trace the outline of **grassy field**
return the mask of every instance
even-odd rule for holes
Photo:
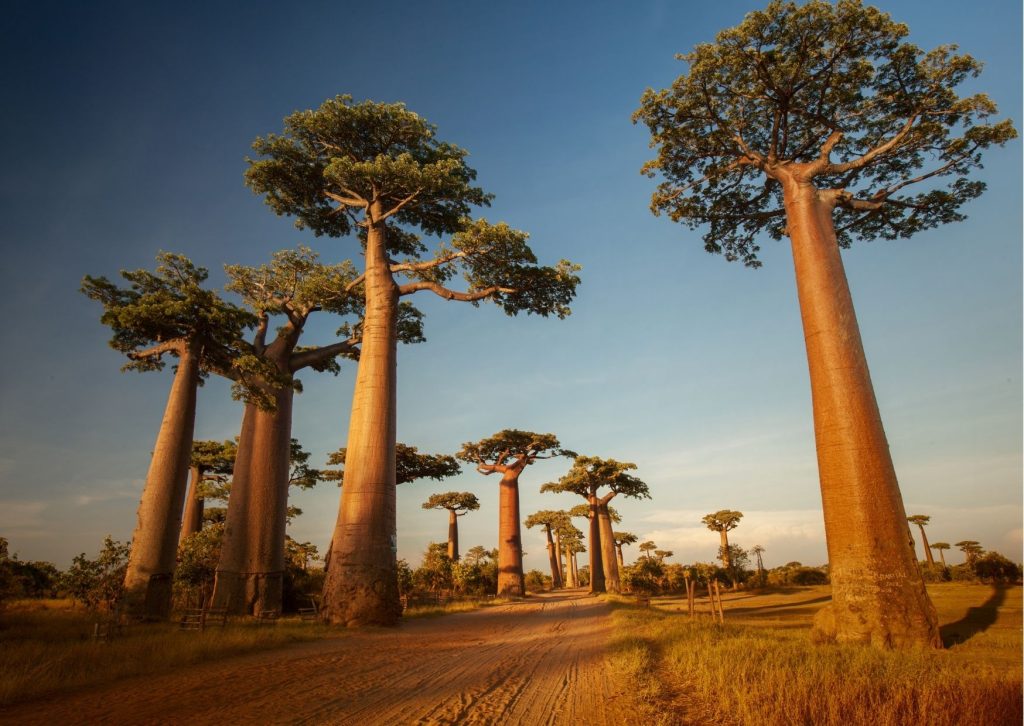
[[[929,586],[947,648],[940,651],[886,651],[854,646],[811,644],[809,634],[813,613],[830,600],[829,587],[786,588],[762,593],[724,593],[725,625],[714,624],[705,600],[698,600],[698,615],[692,619],[686,613],[685,598],[655,597],[649,610],[619,602],[613,616],[616,630],[611,659],[613,668],[628,675],[646,710],[644,721],[671,725],[682,722],[754,725],[786,724],[900,726],[911,723],[932,726],[996,726],[1021,724],[1022,588],[997,588],[983,585],[943,584]]]
[[[96,685],[135,675],[155,674],[186,665],[279,646],[293,642],[344,636],[344,631],[286,617],[274,625],[257,625],[251,619],[235,619],[224,628],[212,627],[203,632],[182,632],[173,624],[152,624],[131,626],[109,641],[97,641],[92,636],[96,617],[64,600],[29,600],[10,603],[0,617],[0,706],[60,691]]]

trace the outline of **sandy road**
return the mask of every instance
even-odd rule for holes
[[[474,612],[404,622],[399,628],[355,632],[342,639],[315,642],[219,661],[155,677],[131,679],[90,691],[0,711],[0,722],[23,724],[358,724],[362,726],[413,724],[585,724],[592,726],[636,723],[628,695],[605,666],[605,650],[610,631],[607,605],[578,593],[538,596],[524,602],[487,608]]]

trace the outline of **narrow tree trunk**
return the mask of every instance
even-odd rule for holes
[[[194,428],[199,367],[198,352],[191,350],[182,350],[160,428],[157,436],[139,508],[124,585],[124,602],[129,613],[149,619],[166,619],[170,613],[172,594],[172,581],[186,490]]]
[[[549,556],[549,563],[552,575],[552,589],[560,589],[562,586],[561,575],[556,548],[553,537],[551,527],[546,525],[545,528],[547,540],[547,549]]]
[[[246,465],[235,473],[229,498],[220,560],[217,571],[214,593],[215,607],[225,607],[233,614],[258,614],[264,611],[281,612],[282,606],[285,551],[285,534],[289,480],[293,390],[289,387],[277,389],[268,386],[264,389],[274,398],[276,410],[269,412],[248,405],[245,416],[249,419],[249,426],[244,421],[239,443],[239,455],[247,451]]]
[[[199,493],[199,488],[202,482],[202,472],[200,467],[194,466],[190,470],[190,483],[188,493],[186,498],[185,507],[179,539],[179,545],[184,542],[186,538],[201,531],[203,518],[204,500]]]
[[[945,569],[947,566],[944,559],[944,551],[940,549],[939,552],[943,568]]]
[[[570,559],[569,565],[571,565],[573,581],[573,587],[577,588],[580,587],[580,582],[579,569],[577,557],[577,553],[574,551],[569,553]]]
[[[574,562],[575,558],[575,555],[567,545],[565,553],[565,565],[567,584],[567,588],[577,588],[579,585]]]
[[[598,508],[598,515],[600,531],[601,558],[604,569],[605,587],[607,591],[620,594],[621,588],[616,551],[612,526],[606,503]]]
[[[606,593],[606,588],[602,555],[601,536],[598,507],[598,498],[592,494],[589,498],[590,507],[589,528],[589,555],[590,577],[589,592],[594,593]]]
[[[331,558],[324,585],[321,616],[325,622],[349,626],[368,625],[394,625],[402,613],[397,579],[396,474],[395,470],[398,290],[389,269],[384,226],[381,221],[369,227],[366,248],[365,290],[366,300],[360,359],[357,371],[349,428],[344,482],[339,512],[333,536]],[[378,219],[383,210],[377,201],[370,210],[372,217]]]
[[[459,557],[458,526],[456,510],[449,510],[448,547],[448,556],[453,562],[458,561]]]
[[[925,532],[924,526],[919,524],[919,528],[921,532],[925,558],[928,564],[929,568],[934,568],[935,565],[933,557]]]
[[[738,581],[732,563],[727,534],[727,530],[723,528],[720,532],[721,547],[723,564],[730,579],[734,591],[738,589]]]
[[[510,467],[503,475],[499,488],[498,597],[524,597],[525,589],[522,560],[522,553],[519,506],[518,479],[521,469]]]
[[[557,562],[557,571],[559,572],[562,586],[567,586],[568,576],[562,576],[563,571],[563,554],[560,533],[557,529],[554,534],[555,538],[555,547]]]
[[[620,544],[616,544],[616,549],[618,564],[620,569],[624,568],[623,546]]]
[[[912,644],[941,647],[935,610],[927,595],[910,541],[906,515],[872,386],[832,220],[834,200],[807,183],[786,180],[784,196],[810,373],[816,444],[834,603],[816,617],[816,631],[821,638],[868,643],[884,647]]]

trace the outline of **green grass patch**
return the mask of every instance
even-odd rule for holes
[[[726,602],[726,624],[715,624],[708,614],[692,619],[668,599],[666,609],[644,609],[617,602],[613,616],[616,635],[610,658],[631,680],[648,707],[658,712],[646,720],[668,723],[679,720],[679,698],[684,695],[687,720],[761,726],[788,724],[901,726],[908,723],[935,726],[991,726],[1022,723],[1020,587],[999,594],[1000,609],[985,607],[993,601],[993,589],[974,585],[931,589],[946,636],[959,628],[960,641],[941,651],[911,649],[890,651],[850,645],[812,645],[807,602],[818,602],[817,589],[763,595],[737,594]]]
[[[143,624],[130,626],[109,641],[96,641],[92,636],[96,617],[63,601],[25,601],[12,603],[0,616],[0,706],[76,688],[96,686],[130,676],[158,674],[178,667],[281,646],[291,643],[341,636],[345,630],[284,618],[274,625],[259,625],[248,619],[234,619],[223,629],[215,626],[202,632],[180,632],[175,624]]]

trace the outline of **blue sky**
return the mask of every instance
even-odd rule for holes
[[[787,245],[765,240],[762,269],[753,271],[704,253],[699,234],[648,212],[653,183],[638,173],[649,154],[646,131],[629,120],[645,87],[666,87],[684,68],[673,56],[739,22],[755,4],[728,1],[713,3],[394,3],[373,7],[351,3],[10,3],[0,32],[6,148],[0,172],[0,279],[8,354],[0,358],[0,533],[22,557],[66,564],[80,551],[94,552],[105,534],[128,539],[169,384],[169,374],[121,374],[96,305],[77,293],[80,277],[151,265],[159,249],[186,253],[223,285],[223,263],[260,264],[275,250],[306,242],[331,261],[355,255],[351,240],[316,240],[273,215],[241,182],[251,139],[280,128],[283,116],[339,93],[381,101],[401,101],[437,125],[440,137],[468,149],[480,184],[497,198],[481,215],[527,231],[542,262],[568,257],[585,267],[573,315],[565,321],[506,317],[497,310],[422,298],[428,342],[400,351],[399,439],[427,451],[447,452],[506,427],[552,432],[579,452],[633,461],[652,492],[652,501],[618,503],[625,528],[689,561],[713,559],[718,541],[698,520],[722,507],[746,512],[733,537],[742,546],[764,545],[766,564],[825,561],[805,356]],[[972,539],[1021,559],[1021,146],[1016,142],[986,157],[987,194],[967,207],[968,220],[903,241],[865,244],[843,253],[877,393],[908,512],[932,514],[931,541]],[[1021,7],[1017,1],[972,2],[889,2],[880,6],[911,28],[911,40],[926,48],[954,41],[988,66],[971,89],[984,90],[1021,125]],[[417,563],[427,542],[446,537],[446,514],[418,506],[433,492],[453,489],[477,492],[483,507],[461,519],[463,545],[496,546],[497,481],[469,471],[453,481],[407,484],[399,489],[399,555]],[[319,461],[345,441],[354,370],[347,364],[339,377],[307,375],[295,406],[294,433]],[[326,546],[337,510],[338,489],[323,485],[293,499],[306,513],[293,524],[292,536]],[[201,389],[196,438],[235,437],[242,412],[221,381]],[[538,494],[539,485],[564,474],[568,461],[539,462],[521,477],[522,512],[572,506],[572,498]],[[527,567],[545,567],[541,535],[526,532]],[[310,327],[309,343],[329,341],[334,322],[326,318]]]

